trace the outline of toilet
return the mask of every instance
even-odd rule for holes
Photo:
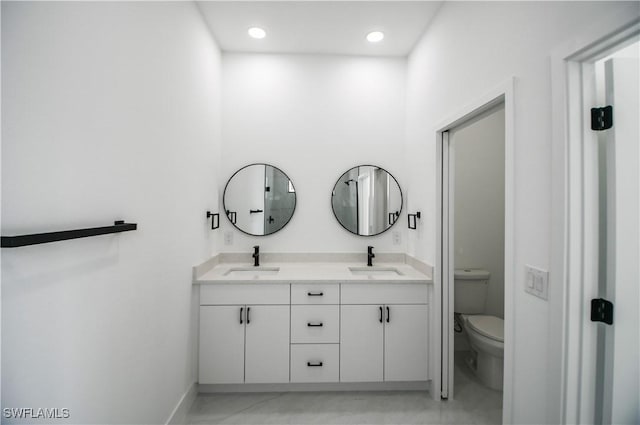
[[[466,333],[471,348],[470,355],[465,361],[482,383],[493,389],[502,391],[503,387],[504,327],[504,322],[501,318],[485,314],[485,310],[488,285],[490,274],[487,270],[477,269],[456,269],[454,275],[454,312],[459,314],[461,325]]]

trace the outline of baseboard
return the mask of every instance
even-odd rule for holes
[[[253,392],[301,392],[332,391],[332,392],[343,391],[431,391],[430,381],[412,381],[410,382],[377,382],[355,383],[291,383],[269,384],[199,384],[199,393],[230,393]]]
[[[190,408],[195,400],[198,394],[198,385],[195,381],[183,395],[171,414],[165,424],[168,425],[181,425],[185,424],[185,420]]]

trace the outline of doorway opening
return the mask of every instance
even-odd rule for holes
[[[513,161],[513,79],[504,83],[462,110],[440,126],[437,132],[439,205],[438,236],[438,256],[434,273],[436,297],[440,296],[441,329],[440,394],[443,399],[455,398],[456,384],[461,392],[471,383],[495,402],[498,414],[502,406],[502,422],[511,422],[511,394],[513,370],[513,287],[507,283],[513,282]]]
[[[504,298],[504,103],[499,105],[475,118],[448,131],[450,222],[449,240],[453,253],[454,289],[454,386],[460,390],[467,387],[475,387],[474,392],[485,394],[487,400],[495,401],[497,394],[487,389],[503,391]],[[499,396],[499,409],[502,400]]]

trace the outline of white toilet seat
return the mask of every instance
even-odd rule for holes
[[[469,315],[467,318],[467,322],[470,328],[483,336],[498,342],[504,343],[504,320],[495,316],[485,315]]]

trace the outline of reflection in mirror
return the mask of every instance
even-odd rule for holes
[[[223,200],[224,209],[228,218],[235,227],[248,234],[258,236],[268,235],[276,232],[285,226],[289,221],[294,213],[296,202],[296,194],[293,184],[285,173],[273,166],[266,164],[253,164],[244,167],[237,171],[228,181],[224,191]]]
[[[344,173],[335,184],[332,195],[332,206],[335,217],[344,228],[355,234],[365,236],[371,236],[379,234],[385,231],[393,225],[399,217],[402,209],[402,195],[400,187],[395,178],[385,170],[377,166],[364,165],[353,168]]]

